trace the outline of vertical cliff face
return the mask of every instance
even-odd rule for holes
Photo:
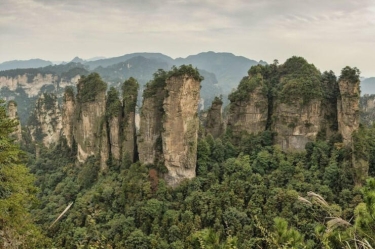
[[[103,123],[100,130],[100,135],[99,140],[98,138],[100,144],[98,145],[100,146],[98,151],[99,151],[100,159],[100,166],[101,170],[104,170],[108,168],[108,167],[107,163],[111,153],[111,149],[110,145],[108,127],[106,123],[104,121]],[[94,151],[95,155],[99,154],[98,153],[98,152],[95,153]]]
[[[65,138],[67,142],[67,146],[72,149],[73,141],[73,125],[74,121],[75,105],[75,99],[73,89],[72,87],[67,87],[65,90],[63,99],[62,116],[62,133],[61,135]]]
[[[198,114],[199,95],[201,78],[197,70],[189,66],[184,65],[179,68],[174,68],[169,73],[161,70],[154,74],[154,80],[148,83],[143,95],[143,103],[140,116],[140,130],[138,140],[139,161],[143,163],[158,165],[163,163],[168,172],[164,176],[167,183],[171,186],[176,186],[184,179],[190,179],[195,177],[195,173],[197,152],[197,144],[199,123]]]
[[[94,73],[86,77],[81,78],[77,86],[77,93],[75,114],[74,129],[73,133],[77,146],[77,159],[81,162],[83,162],[90,156],[98,155],[101,145],[102,130],[105,122],[106,92],[107,84],[101,80],[98,74]]]
[[[162,137],[163,147],[163,156],[168,172],[166,176],[166,180],[170,185],[174,186],[180,183],[183,179],[195,177],[197,142],[199,123],[197,109],[200,97],[199,93],[200,89],[200,81],[187,75],[173,76],[167,79],[165,88],[167,92],[167,96],[164,100],[163,106],[164,110],[164,116]]]
[[[31,137],[32,141],[40,141],[45,147],[50,148],[58,143],[60,135],[62,128],[62,117],[60,107],[57,101],[57,97],[53,94],[42,94],[37,101],[34,111],[29,119],[28,127]]]
[[[362,124],[369,126],[373,125],[375,121],[375,96],[374,94],[370,95],[366,94],[360,99],[360,106],[361,112],[360,119]]]
[[[284,150],[291,149],[304,150],[307,142],[311,141],[315,141],[316,136],[320,129],[321,115],[320,117],[321,109],[321,100],[313,100],[306,104],[300,104],[300,98],[287,104],[278,102],[273,114],[274,118],[273,131],[277,132],[276,140],[275,142],[281,146]]]
[[[118,115],[113,117],[109,118],[108,122],[109,134],[109,141],[110,151],[112,156],[114,160],[120,161],[121,159],[121,137],[120,139],[121,133],[120,123],[121,119],[121,113],[118,113]]]
[[[123,118],[122,122],[123,126],[122,147],[122,155],[127,157],[133,162],[135,162],[137,149],[136,148],[136,128],[135,115],[138,91],[139,87],[138,82],[132,77],[125,81],[122,87],[123,95]]]
[[[319,136],[320,139],[327,139],[338,132],[337,105],[337,98],[339,94],[339,88],[336,76],[332,71],[322,73],[322,80],[323,98],[321,106],[321,114],[322,118],[321,123],[321,128]]]
[[[265,85],[262,74],[258,72],[249,73],[249,76],[242,79],[239,85],[238,90],[230,95],[229,98],[231,102],[228,117],[227,129],[229,129],[235,139],[239,139],[242,132],[252,133],[256,134],[266,130],[266,127],[268,115],[268,104],[269,106]]]
[[[320,130],[321,122],[321,105],[323,97],[321,83],[321,75],[314,65],[308,64],[306,60],[300,57],[292,57],[286,61],[283,65],[279,66],[279,81],[277,87],[278,90],[274,100],[272,115],[272,130],[277,133],[275,140],[276,144],[279,144],[284,150],[289,149],[295,149],[300,150],[305,149],[305,146],[308,141],[315,141],[317,135]]]
[[[342,135],[344,144],[348,144],[351,143],[352,137],[352,133],[359,129],[359,106],[360,92],[359,88],[360,82],[358,69],[354,68],[347,67],[343,69],[338,83],[339,87],[340,95],[337,102],[338,106],[338,119],[339,131]]]
[[[18,124],[15,129],[13,133],[11,135],[12,139],[13,137],[17,143],[20,143],[22,139],[22,135],[21,126],[17,112],[17,106],[16,102],[12,101],[9,101],[7,107],[7,112],[10,119],[14,120],[19,123]]]
[[[121,130],[120,126],[122,117],[122,106],[121,102],[119,98],[119,92],[113,87],[111,87],[107,94],[106,107],[105,123],[103,125],[103,132],[102,147],[106,154],[101,155],[102,160],[111,156],[115,163],[120,161],[121,157]]]
[[[223,132],[224,129],[223,125],[222,108],[223,103],[221,99],[217,97],[215,97],[214,101],[213,101],[211,106],[208,110],[205,124],[206,134],[210,134],[215,138],[219,137]]]
[[[140,117],[140,126],[139,135],[137,140],[138,144],[139,159],[142,164],[157,164],[158,161],[163,161],[162,156],[162,141],[161,134],[163,127],[163,117],[164,115],[163,102],[167,92],[164,90],[166,78],[166,73],[160,70],[159,73],[155,75],[155,79],[147,84],[143,94],[143,102]]]

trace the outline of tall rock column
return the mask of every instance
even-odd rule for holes
[[[62,127],[62,117],[59,104],[58,105],[57,97],[53,94],[48,94],[44,93],[38,99],[34,110],[32,114],[29,119],[27,126],[31,136],[32,141],[41,141],[45,147],[49,148],[57,144],[60,138]]]
[[[163,146],[163,152],[164,162],[168,172],[165,178],[168,184],[172,186],[178,185],[183,179],[195,177],[198,132],[199,126],[199,121],[197,113],[198,104],[200,99],[200,82],[199,78],[193,77],[186,74],[181,74],[173,75],[166,80],[166,84],[165,89],[167,93],[163,105],[164,110],[162,138]]]
[[[215,97],[214,101],[213,101],[211,106],[207,113],[206,121],[205,124],[206,134],[210,134],[215,138],[216,138],[223,134],[223,124],[222,111],[222,107],[223,103],[221,99],[217,97]]]
[[[107,163],[108,159],[112,159],[112,164],[118,164],[120,160],[120,151],[121,145],[120,134],[120,122],[122,115],[122,107],[121,102],[119,99],[119,92],[113,87],[111,87],[107,95],[106,102],[105,117],[101,123],[100,163],[102,171],[108,167]]]
[[[68,148],[72,148],[73,142],[73,127],[74,119],[75,105],[75,101],[74,92],[72,87],[66,87],[63,98],[62,117],[62,136],[66,138]]]
[[[103,126],[105,122],[106,92],[107,84],[101,80],[100,76],[96,73],[93,73],[85,77],[82,77],[77,85],[77,93],[74,126],[74,137],[77,144],[77,158],[79,162],[83,162],[90,156],[99,154],[101,145],[100,144]]]
[[[14,132],[11,133],[11,137],[14,138],[17,143],[20,143],[22,139],[22,134],[20,121],[17,112],[17,103],[14,101],[9,101],[7,106],[7,110],[9,118],[18,122],[18,123],[14,131]]]
[[[321,73],[313,64],[309,64],[303,57],[291,57],[283,65],[279,66],[279,81],[277,86],[280,90],[278,91],[273,104],[272,117],[272,130],[278,133],[274,141],[281,146],[283,150],[291,149],[300,150],[304,150],[307,142],[316,140],[316,137],[321,128],[321,105],[323,97],[321,79]]]
[[[136,136],[135,113],[136,108],[139,85],[137,81],[131,77],[124,82],[122,87],[123,95],[123,128],[122,126],[123,132],[122,153],[123,157],[128,156],[131,161],[134,162],[136,158],[135,159],[137,149],[136,148]]]
[[[232,93],[229,97],[230,101],[231,101],[230,106],[227,128],[231,131],[236,143],[240,139],[241,133],[245,131],[250,134],[252,133],[256,134],[266,130],[268,114],[268,105],[269,105],[263,77],[261,73],[249,73],[249,76],[242,79],[238,87],[238,90]]]
[[[345,67],[342,71],[338,82],[339,86],[340,95],[337,102],[338,118],[338,125],[339,131],[342,135],[344,144],[348,144],[351,143],[352,137],[352,133],[359,129],[359,110],[360,90],[359,85],[360,87],[359,72],[356,68]]]
[[[140,116],[140,128],[138,138],[137,140],[138,144],[139,159],[142,164],[155,164],[162,160],[162,140],[161,135],[163,127],[162,123],[164,114],[163,103],[166,91],[164,90],[166,78],[166,71],[159,71],[154,75],[154,79],[147,84],[143,94],[143,101]]]

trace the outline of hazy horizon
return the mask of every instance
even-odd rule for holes
[[[21,60],[36,58],[53,61],[70,61],[76,56],[85,59],[100,56],[115,57],[136,52],[160,52],[173,58],[182,57],[208,51],[227,52],[254,60],[271,62],[276,58],[281,63],[291,56],[302,56],[322,71],[332,70],[337,73],[347,65],[359,68],[363,77],[375,76],[375,48],[373,44],[375,40],[375,2],[371,0],[341,0],[325,1],[321,0],[307,1],[290,0],[278,1],[273,0],[257,1],[234,0],[230,1],[195,0],[161,1],[109,0],[104,3],[99,0],[84,1],[64,0],[1,0],[0,5],[0,61]]]

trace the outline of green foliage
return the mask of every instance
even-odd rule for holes
[[[65,89],[64,100],[63,98],[64,102],[66,101],[65,97],[68,96],[73,100],[74,100],[74,96],[75,96],[74,90],[72,86],[67,86]]]
[[[106,105],[106,116],[107,118],[118,117],[120,116],[121,112],[122,105],[119,99],[119,92],[113,87],[111,87],[107,94]]]
[[[43,103],[47,111],[48,110],[54,110],[57,103],[57,99],[56,95],[52,94],[43,93],[44,100]]]
[[[178,68],[174,66],[172,68],[167,74],[167,78],[176,77],[186,76],[191,77],[196,80],[200,82],[203,81],[204,78],[200,75],[198,70],[197,68],[193,68],[191,64],[189,65],[182,65],[179,67]]]
[[[102,92],[105,92],[107,88],[107,85],[101,78],[98,73],[92,73],[87,76],[82,76],[79,81],[77,85],[78,92],[77,95],[77,101],[81,103],[89,102],[93,102],[98,94]]]
[[[147,83],[145,89],[143,93],[143,98],[149,98],[153,96],[159,91],[163,90],[165,86],[167,77],[168,77],[167,72],[161,69],[160,69],[156,72],[155,72],[153,76],[154,76],[153,80]]]
[[[23,152],[14,144],[9,136],[11,132],[13,132],[17,122],[7,117],[4,102],[0,99],[0,235],[0,248],[7,244],[11,247],[33,248],[45,246],[48,242],[42,234],[41,230],[33,224],[33,218],[29,213],[36,202],[36,193],[37,189],[34,185],[35,178],[30,173],[23,163],[25,158]]]
[[[250,96],[249,94],[253,92],[256,88],[262,86],[263,84],[263,77],[259,74],[253,77],[244,77],[241,81],[239,85],[237,90],[229,95],[228,99],[232,102],[249,100]]]
[[[375,178],[369,178],[366,183],[366,184],[362,189],[362,193],[364,198],[364,202],[359,204],[356,208],[355,213],[355,226],[358,230],[362,237],[368,240],[370,244],[375,245]]]
[[[342,69],[341,74],[339,78],[339,81],[347,81],[351,83],[358,83],[360,80],[360,73],[359,69],[355,67],[353,68],[346,66],[346,67]]]
[[[138,93],[139,85],[136,79],[135,79],[131,77],[129,79],[124,82],[122,86],[123,100],[125,114],[129,114],[131,112],[135,112],[136,105],[137,101],[137,97]]]
[[[296,98],[300,98],[303,104],[308,104],[311,100],[316,99],[321,99],[323,95],[321,84],[321,75],[320,73],[313,64],[308,64],[304,58],[295,56],[288,59],[284,64],[279,67],[280,75],[280,83],[281,81],[280,90],[280,100],[284,103],[291,103],[292,100]]]

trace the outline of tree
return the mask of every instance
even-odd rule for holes
[[[36,200],[35,194],[37,190],[34,184],[35,180],[26,167],[21,161],[24,157],[22,152],[16,144],[11,140],[10,136],[17,124],[17,122],[8,118],[6,114],[6,110],[4,105],[4,101],[0,100],[0,248],[12,248],[20,246],[24,248],[41,248],[46,241],[40,230],[32,223],[32,218],[29,212],[32,205]]]

